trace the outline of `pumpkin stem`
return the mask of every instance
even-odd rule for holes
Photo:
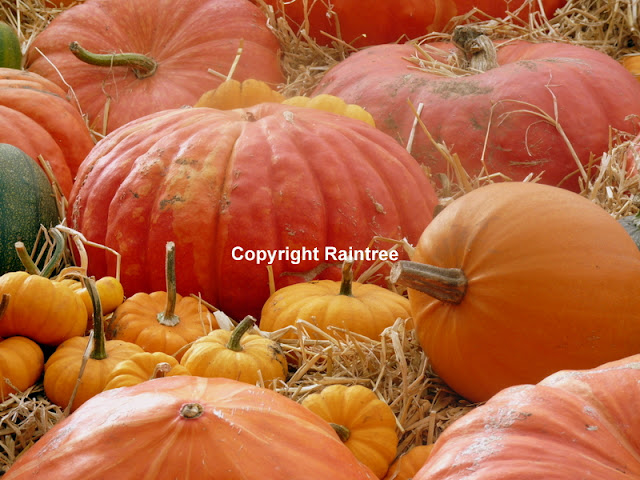
[[[204,408],[201,404],[197,403],[188,403],[181,406],[179,414],[186,419],[192,419],[200,417],[204,412]]]
[[[443,268],[411,261],[406,261],[402,260],[395,263],[392,268],[390,274],[390,281],[427,294],[445,303],[459,304],[464,297],[467,289],[468,281],[463,271],[458,268]]]
[[[1,296],[0,303],[0,318],[3,316],[8,306],[9,301],[10,299],[10,295],[5,293]]]
[[[340,439],[343,443],[347,442],[350,436],[350,430],[345,426],[338,424],[334,423],[330,423],[331,427],[335,430],[338,435]]]
[[[344,261],[343,263],[341,275],[342,275],[339,294],[347,296],[352,296],[353,269],[352,271],[353,260],[349,259]]]
[[[149,379],[150,380],[157,378],[163,378],[167,372],[168,373],[171,369],[171,365],[167,362],[160,362],[155,365],[155,366],[153,371]]]
[[[152,76],[156,72],[157,66],[157,62],[153,59],[145,55],[136,53],[99,54],[91,52],[83,48],[79,43],[74,41],[70,43],[69,48],[72,53],[80,60],[91,65],[111,67],[118,66],[123,66],[130,67],[137,78],[141,79]]]
[[[65,239],[61,232],[54,228],[50,230],[50,232],[54,241],[54,249],[49,260],[45,265],[42,270],[39,270],[37,266],[27,251],[23,242],[19,241],[14,244],[17,254],[26,270],[29,274],[42,276],[46,278],[49,278],[53,271],[59,263],[63,254],[65,246]]]
[[[461,67],[467,69],[482,72],[498,67],[496,47],[490,38],[479,29],[475,27],[467,25],[462,25],[455,28],[452,35],[452,41],[459,49],[457,56]]]
[[[157,314],[157,320],[161,325],[173,327],[177,325],[180,321],[179,316],[175,314],[176,300],[176,282],[175,259],[175,243],[171,241],[166,243],[166,264],[165,268],[166,282],[167,300],[164,312]]]
[[[226,347],[227,348],[238,353],[244,349],[240,343],[241,339],[246,332],[255,325],[256,319],[250,315],[248,315],[238,324],[232,332]]]
[[[90,356],[91,359],[102,360],[107,358],[106,343],[102,314],[103,312],[100,298],[93,278],[83,277],[83,283],[91,299],[93,310],[93,326],[94,330],[92,350]]]

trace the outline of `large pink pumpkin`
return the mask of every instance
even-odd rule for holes
[[[432,185],[416,161],[395,140],[364,122],[319,110],[268,103],[242,110],[223,111],[206,108],[175,109],[151,115],[131,122],[101,140],[83,163],[70,199],[69,222],[90,240],[112,247],[122,255],[122,281],[127,295],[165,289],[164,262],[166,241],[176,242],[177,286],[181,294],[198,294],[236,319],[250,313],[257,317],[270,292],[267,263],[246,258],[247,253],[260,250],[284,256],[272,262],[276,288],[317,277],[338,279],[341,265],[340,259],[325,255],[325,248],[363,250],[376,235],[415,243],[430,220],[437,201]],[[89,268],[93,275],[114,274],[114,256],[103,250],[90,250]],[[315,258],[307,257],[296,264],[294,253],[318,248]],[[384,250],[393,245],[379,241],[372,248]]]
[[[65,90],[71,89],[83,113],[88,115],[91,126],[101,132],[108,132],[138,117],[161,110],[194,104],[203,92],[216,87],[223,79],[210,73],[210,69],[225,76],[230,72],[239,52],[240,56],[232,77],[238,80],[253,78],[276,84],[284,81],[280,66],[280,44],[268,26],[263,12],[248,0],[193,0],[178,2],[171,0],[142,1],[138,0],[88,0],[61,13],[30,43],[25,62],[26,68],[49,79]],[[70,50],[70,42],[77,42],[85,49],[97,54],[131,53],[144,54],[157,63],[156,73],[140,79],[134,69],[127,66],[97,66],[87,64],[75,57]]]
[[[541,182],[577,191],[579,187],[578,163],[582,165],[587,175],[597,170],[587,166],[593,153],[596,163],[610,146],[611,128],[636,133],[640,111],[640,83],[623,67],[607,55],[585,47],[570,44],[511,41],[497,46],[498,66],[483,73],[454,76],[438,75],[421,70],[410,59],[427,61],[417,48],[411,44],[377,46],[357,52],[331,69],[324,77],[314,92],[332,94],[362,106],[372,114],[379,128],[406,146],[413,128],[416,134],[411,148],[413,156],[434,173],[451,172],[451,166],[432,141],[444,144],[457,155],[469,174],[477,176],[485,165],[488,174],[501,173],[516,181],[543,173]],[[422,47],[436,59],[443,60],[457,50],[453,43],[433,43]],[[423,103],[421,118],[433,141],[420,125],[414,128],[415,114],[410,103],[416,108]]]

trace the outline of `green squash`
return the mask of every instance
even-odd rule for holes
[[[618,221],[632,238],[640,250],[640,214],[638,215],[630,215],[619,218]]]
[[[22,54],[20,42],[13,27],[4,22],[0,22],[0,67],[6,68],[21,69],[22,67]]]
[[[15,250],[15,244],[18,240],[23,242],[28,252],[32,252],[41,225],[50,228],[58,224],[60,220],[57,203],[53,188],[45,173],[37,162],[15,146],[0,143],[0,275],[8,272],[25,270]],[[44,244],[39,242],[37,248]]]

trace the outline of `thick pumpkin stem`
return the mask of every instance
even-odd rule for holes
[[[256,320],[253,316],[248,315],[238,324],[232,332],[226,347],[232,351],[239,352],[243,350],[241,343],[240,343],[243,336],[247,331],[255,325]]]
[[[175,243],[170,241],[166,245],[166,263],[165,267],[166,283],[167,300],[164,312],[157,314],[157,319],[160,324],[166,326],[176,326],[180,321],[179,316],[175,314],[175,310],[177,298],[176,276],[175,265]]]
[[[186,419],[194,419],[200,417],[204,412],[204,408],[201,404],[197,403],[188,403],[181,406],[179,414]]]
[[[482,72],[498,67],[496,47],[490,38],[479,29],[468,25],[463,25],[455,28],[452,37],[452,42],[457,46],[459,50],[458,54],[459,64],[462,68]]]
[[[352,269],[353,261],[349,260],[344,260],[342,268],[342,277],[341,281],[339,295],[352,296],[353,269]]]
[[[72,53],[79,59],[88,64],[107,67],[124,66],[131,68],[136,77],[140,79],[153,76],[157,68],[157,62],[153,59],[145,55],[136,53],[96,54],[85,49],[76,41],[70,43],[69,48]]]
[[[88,292],[91,299],[93,310],[93,328],[94,330],[92,350],[90,354],[90,359],[101,360],[107,358],[106,345],[106,340],[104,331],[102,306],[95,282],[94,278],[84,277],[83,280],[84,285]]]
[[[457,268],[443,268],[411,261],[398,261],[393,266],[390,273],[390,279],[392,283],[396,283],[427,294],[443,302],[455,304],[459,304],[465,296],[468,284],[467,279],[463,271]]]
[[[61,232],[55,228],[50,230],[50,233],[54,240],[54,249],[49,260],[40,271],[27,251],[23,242],[19,241],[14,244],[18,257],[28,273],[34,275],[38,275],[49,278],[53,271],[59,263],[64,252],[65,244],[65,239]]]
[[[338,424],[334,423],[330,423],[331,427],[335,430],[339,437],[342,442],[345,443],[350,437],[350,430],[345,426]]]

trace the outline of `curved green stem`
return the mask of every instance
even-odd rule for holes
[[[83,277],[83,283],[90,296],[93,308],[93,328],[94,330],[92,350],[90,356],[91,359],[102,360],[107,358],[106,345],[102,313],[103,313],[100,298],[93,278]]]
[[[54,250],[49,261],[45,265],[40,271],[27,251],[23,242],[19,241],[14,244],[17,254],[26,270],[29,274],[42,276],[48,278],[59,263],[64,252],[65,244],[65,239],[62,233],[53,227],[50,232],[54,240]]]
[[[353,269],[352,269],[353,261],[345,260],[342,267],[342,277],[341,281],[339,295],[352,296]]]
[[[78,59],[88,64],[107,67],[124,66],[131,68],[137,78],[145,78],[154,75],[157,68],[157,62],[153,59],[145,55],[137,53],[96,54],[85,49],[77,42],[70,42],[69,49]]]
[[[243,350],[243,348],[240,343],[243,336],[247,331],[255,325],[256,320],[253,316],[248,315],[238,324],[232,332],[226,347],[232,351],[239,352]]]
[[[350,430],[346,427],[342,425],[334,423],[330,423],[331,427],[335,430],[338,435],[340,439],[343,443],[347,441],[350,437]]]
[[[398,261],[393,266],[390,273],[390,279],[392,283],[396,283],[427,294],[445,303],[459,304],[465,296],[468,284],[467,278],[462,270],[458,268],[443,268],[411,261]]]
[[[161,325],[173,327],[177,325],[180,321],[179,316],[175,314],[177,288],[176,283],[175,258],[175,243],[171,241],[166,243],[166,261],[165,268],[166,282],[167,300],[164,312],[158,313],[156,318]]]

